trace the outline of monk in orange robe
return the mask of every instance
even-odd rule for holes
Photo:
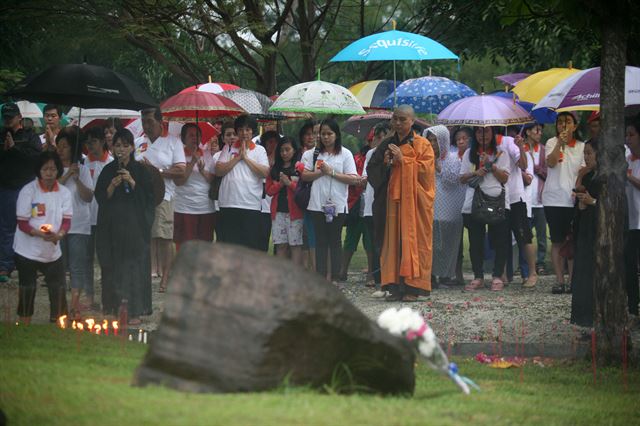
[[[394,134],[380,144],[372,156],[367,167],[368,180],[374,189],[373,217],[374,221],[374,239],[380,250],[381,277],[382,289],[391,293],[385,300],[410,302],[417,300],[418,296],[430,294],[431,288],[432,243],[433,208],[435,195],[435,166],[433,149],[428,140],[416,134],[411,128],[416,118],[413,109],[407,105],[402,105],[394,111],[391,124]]]

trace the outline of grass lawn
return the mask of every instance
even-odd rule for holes
[[[520,370],[495,370],[470,360],[458,359],[461,371],[476,381],[483,391],[464,397],[447,379],[437,375],[421,364],[417,368],[416,392],[413,397],[383,397],[363,395],[341,396],[300,388],[283,387],[272,392],[222,395],[186,394],[159,387],[137,388],[129,386],[134,371],[144,354],[146,347],[136,343],[122,344],[115,339],[85,334],[79,340],[73,331],[57,329],[51,326],[5,327],[0,327],[0,407],[8,417],[8,425],[128,425],[132,424],[237,425],[304,425],[445,424],[637,424],[640,408],[640,370],[631,370],[628,375],[629,390],[623,391],[620,369],[599,369],[599,384],[593,386],[589,363],[559,363],[551,367],[526,366],[520,383]]]

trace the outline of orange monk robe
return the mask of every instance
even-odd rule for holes
[[[424,138],[414,135],[412,144],[408,143],[400,146],[403,157],[400,164],[393,164],[388,184],[386,224],[381,256],[381,284],[400,284],[400,277],[404,277],[404,283],[409,286],[431,291],[433,209],[435,194],[435,177],[434,154],[431,144]]]

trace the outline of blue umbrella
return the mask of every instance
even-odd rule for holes
[[[353,42],[343,49],[330,60],[330,62],[353,61],[393,61],[394,83],[396,79],[396,73],[395,60],[425,60],[448,59],[458,59],[458,56],[441,44],[427,37],[417,34],[395,30],[395,21],[393,21],[394,30],[378,33],[364,37]]]
[[[524,101],[520,101],[517,96],[513,92],[497,91],[490,94],[490,95],[504,98],[513,99],[515,95],[516,103],[524,108],[528,112],[529,112],[538,123],[543,124],[555,123],[557,115],[556,112],[548,108],[543,108],[532,110],[535,105],[534,103]]]
[[[412,106],[416,112],[436,114],[440,112],[450,104],[465,97],[478,95],[477,93],[462,83],[444,77],[428,76],[407,80],[398,86],[394,95],[390,95],[382,102],[381,107],[386,108],[392,108],[395,101],[398,104],[407,104]]]

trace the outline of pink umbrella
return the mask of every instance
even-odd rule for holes
[[[531,75],[532,74],[526,73],[510,73],[512,74],[507,74],[494,77],[496,79],[506,84],[511,86],[515,86],[521,81]]]
[[[534,121],[533,117],[523,108],[511,100],[495,96],[485,95],[479,95],[461,99],[451,104],[442,111],[438,116],[437,123],[449,126],[474,126],[478,127],[499,126],[505,126],[529,123]]]
[[[201,84],[188,87],[179,92],[180,93],[190,92],[195,90],[207,92],[217,94],[226,90],[233,90],[241,88],[236,85],[228,83],[208,82],[210,83]]]

